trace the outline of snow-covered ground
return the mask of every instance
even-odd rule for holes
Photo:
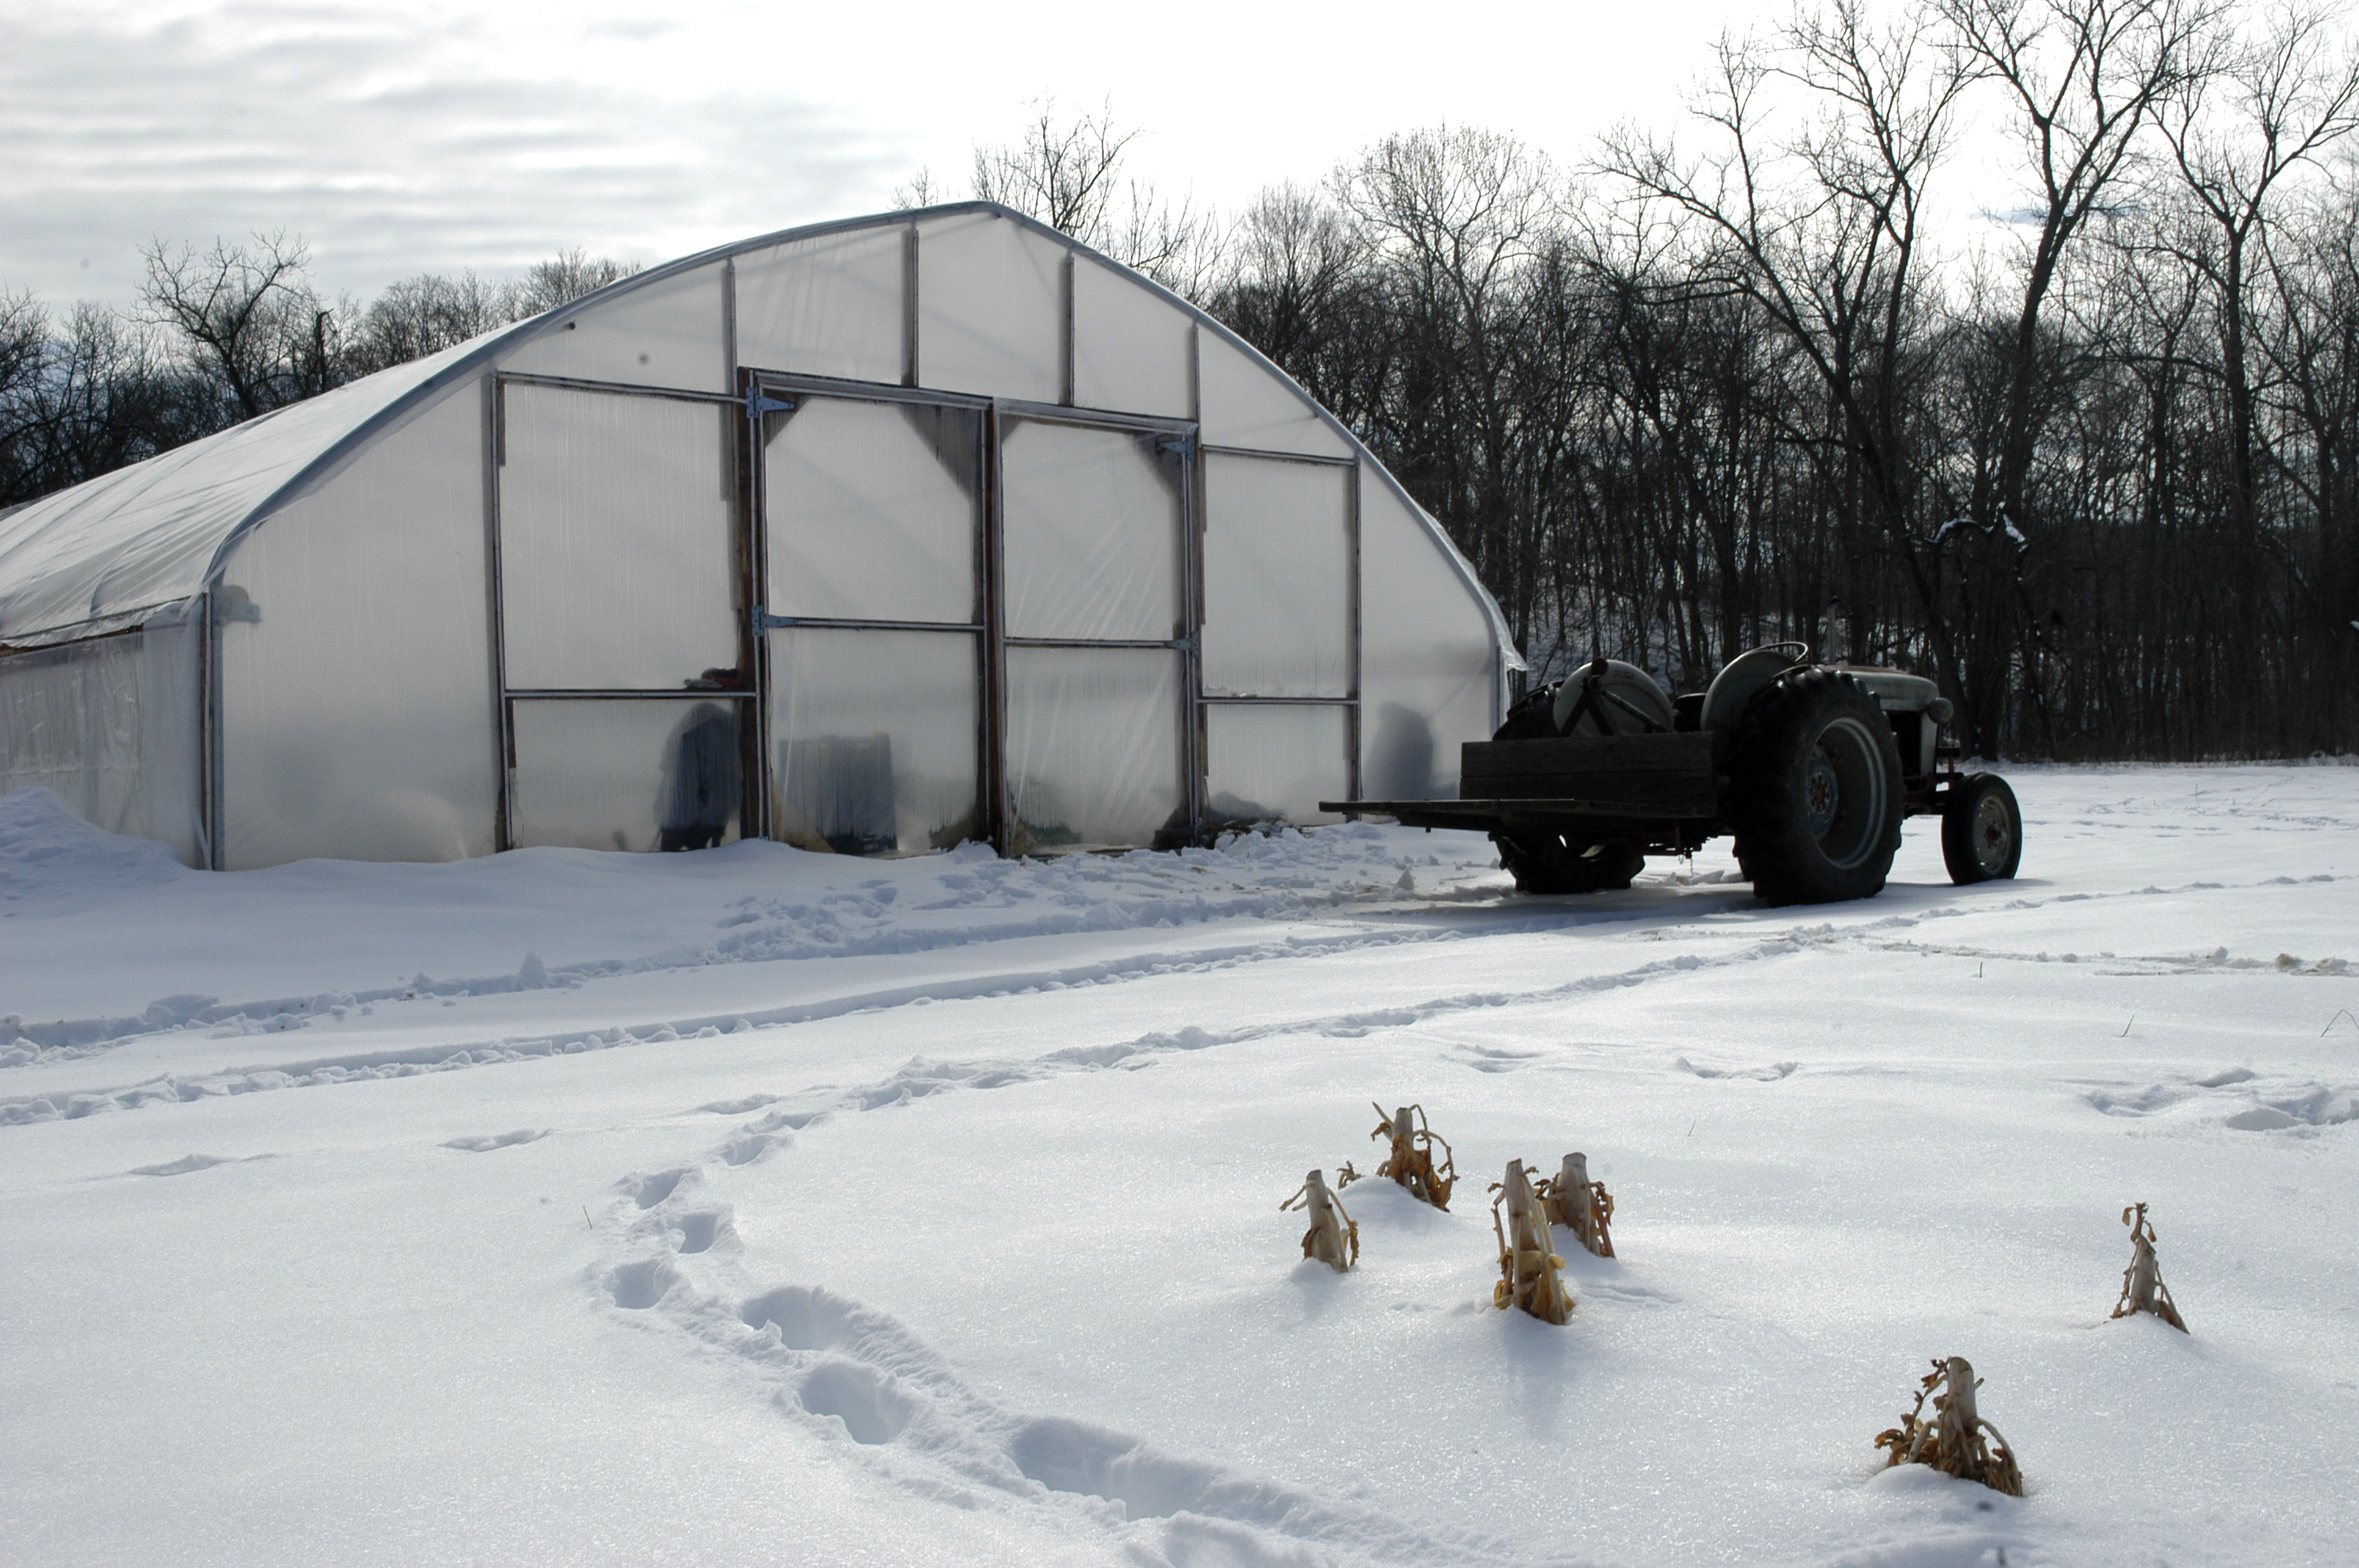
[[[0,1560],[14,1563],[832,1563],[2181,1564],[2359,1562],[2359,768],[2024,770],[2025,874],[2010,885],[1948,886],[1930,824],[1914,824],[1886,893],[1855,906],[1762,910],[1719,852],[1590,899],[1516,899],[1481,838],[1358,826],[1237,841],[1220,850],[1012,864],[970,851],[894,864],[809,856],[762,843],[671,858],[536,850],[443,868],[313,863],[216,877],[84,827],[36,791],[0,803]],[[1488,1184],[1510,1156],[1549,1166],[1577,1148],[1614,1194],[1618,1260],[1571,1260],[1578,1314],[1565,1329],[1493,1310]],[[1299,1217],[1277,1210],[1310,1165],[1375,1167],[1372,1106],[1422,1102],[1465,1177],[1446,1215],[1373,1180],[1347,1190],[1364,1255],[1349,1277],[1299,1259]],[[1883,1472],[1874,1446],[1935,1356],[1967,1356],[2029,1482],[2020,1501],[1920,1470]],[[2191,1336],[2108,1314],[2129,1252],[2121,1207],[2145,1200]]]

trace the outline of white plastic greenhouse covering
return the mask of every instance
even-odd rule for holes
[[[1516,656],[1496,609],[1438,527],[1346,430],[1250,346],[1152,282],[1006,209],[975,202],[787,232],[653,268],[557,310],[0,515],[0,791],[46,784],[100,827],[164,840],[193,864],[250,869],[304,857],[438,860],[536,844],[652,850],[762,836],[839,852],[904,855],[976,838],[1009,852],[1178,843],[1232,821],[1317,819],[1320,799],[1452,794],[1459,742],[1491,732]]]

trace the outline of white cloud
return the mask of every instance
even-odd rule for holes
[[[366,291],[422,268],[520,266],[571,243],[652,260],[729,236],[869,205],[909,166],[907,149],[786,90],[676,92],[662,70],[633,70],[625,56],[660,45],[660,24],[592,23],[558,33],[469,18],[287,5],[235,5],[161,19],[10,11],[0,30],[0,280],[51,297],[125,297],[137,276],[140,243],[288,229],[310,240],[323,283]]]
[[[1275,180],[1312,180],[1384,134],[1446,121],[1509,131],[1571,164],[1597,130],[1625,115],[1667,124],[1716,32],[1767,14],[1758,0],[1658,0],[1647,7],[1493,0],[1476,16],[1393,0],[1350,8],[1207,0],[1181,12],[1041,0],[1013,9],[911,0],[883,7],[828,0],[707,0],[692,10],[658,12],[646,0],[363,5],[349,0],[0,0],[0,282],[52,297],[127,298],[142,243],[288,229],[311,241],[321,284],[363,294],[420,269],[514,269],[571,244],[649,261],[793,223],[876,210],[921,165],[961,189],[974,143],[1007,140],[1041,97],[1078,110],[1109,103],[1119,123],[1141,128],[1131,167],[1164,189],[1233,211]]]

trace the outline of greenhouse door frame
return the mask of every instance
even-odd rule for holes
[[[978,813],[996,846],[1000,830],[992,785],[998,776],[997,730],[991,704],[994,663],[989,654],[995,596],[990,576],[995,464],[990,398],[916,387],[746,369],[739,370],[741,424],[741,532],[746,542],[745,620],[756,684],[755,742],[762,837],[774,837],[773,799],[778,787],[773,725],[775,680],[769,632],[797,628],[853,632],[911,633],[966,636],[977,641],[976,795]],[[771,613],[767,604],[770,562],[768,431],[763,422],[773,414],[792,414],[802,400],[812,399],[964,410],[977,416],[978,494],[985,499],[974,532],[973,578],[980,620],[962,622]]]
[[[743,533],[749,545],[746,579],[747,629],[755,664],[763,832],[768,834],[775,767],[768,631],[783,627],[973,633],[980,638],[976,745],[979,832],[1002,856],[1012,852],[1015,821],[1007,770],[1007,654],[1012,646],[1169,650],[1180,656],[1180,695],[1172,719],[1189,838],[1201,838],[1203,819],[1204,773],[1201,687],[1201,537],[1197,427],[1193,420],[1144,416],[939,390],[743,368],[739,373],[744,438],[740,441]],[[768,571],[766,443],[762,420],[808,396],[973,410],[980,419],[981,511],[976,562],[981,621],[973,625],[771,614],[763,603]],[[1002,451],[1009,426],[1019,419],[1151,438],[1178,460],[1180,537],[1174,541],[1180,593],[1180,634],[1169,639],[1127,640],[1022,637],[1007,633],[1005,584],[1006,504]]]
[[[1204,825],[1205,766],[1201,714],[1201,452],[1196,420],[1127,415],[1063,405],[996,398],[990,420],[989,516],[991,654],[994,670],[990,697],[995,718],[995,847],[1003,856],[1011,850],[1016,817],[1003,752],[1008,729],[1006,657],[1009,648],[1169,651],[1180,654],[1180,676],[1173,721],[1187,841],[1201,842]],[[1158,452],[1173,458],[1179,484],[1178,536],[1174,541],[1179,590],[1179,635],[1167,639],[1124,639],[1013,636],[1005,627],[1005,475],[1001,456],[1009,425],[1016,420],[1154,439]]]
[[[741,434],[726,415],[738,400],[726,395],[675,388],[499,370],[484,377],[486,433],[484,496],[493,674],[497,694],[495,715],[497,757],[496,849],[516,849],[517,702],[625,702],[648,700],[724,703],[736,708],[739,735],[739,837],[758,837],[756,810],[766,808],[756,752],[756,726],[745,721],[747,712],[760,712],[760,683],[753,661],[759,641],[747,636],[743,614],[734,615],[741,684],[718,690],[693,687],[518,687],[511,679],[503,502],[508,455],[507,390],[511,387],[540,388],[595,395],[695,404],[714,408],[723,476],[736,476],[740,504],[730,506],[731,534],[727,547],[733,599],[738,607],[753,601],[753,541],[744,523]]]
[[[1288,707],[1341,708],[1345,722],[1345,799],[1362,797],[1363,708],[1363,653],[1364,649],[1361,494],[1364,473],[1359,456],[1336,456],[1218,444],[1199,445],[1196,469],[1208,459],[1223,458],[1295,464],[1342,470],[1344,481],[1346,690],[1340,696],[1272,696],[1238,693],[1206,695],[1198,678],[1194,708],[1200,758],[1210,754],[1205,737],[1209,709],[1218,707]],[[1206,520],[1201,509],[1191,513],[1198,581],[1201,580]],[[1199,474],[1195,494],[1201,497],[1205,489]]]

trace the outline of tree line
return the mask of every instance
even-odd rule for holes
[[[1604,653],[1692,690],[1745,646],[1793,639],[1835,659],[1914,667],[1940,679],[1969,753],[2080,759],[2300,755],[2359,743],[2359,61],[2336,14],[2294,0],[2263,10],[2183,0],[1804,0],[1778,27],[1720,43],[1680,125],[1617,128],[1571,167],[1495,132],[1442,126],[1389,136],[1316,184],[1272,186],[1231,222],[1123,176],[1136,132],[1043,104],[1016,143],[977,149],[968,190],[1027,211],[1158,278],[1252,341],[1360,435],[1467,553],[1541,677]],[[84,306],[53,321],[30,299],[0,306],[0,504],[56,487],[573,297],[620,269],[572,254],[509,284],[423,276],[361,308],[311,293],[299,244],[269,239],[205,252],[152,247],[139,305],[124,316]],[[2018,209],[1963,212],[1964,162],[1999,147]],[[951,195],[923,174],[897,199],[917,206]]]
[[[364,306],[348,296],[324,297],[313,281],[303,242],[279,233],[198,247],[155,243],[143,251],[145,273],[136,301],[127,310],[83,301],[60,315],[29,293],[0,291],[0,510],[67,487],[391,366],[428,355],[496,328],[560,306],[637,270],[635,265],[569,250],[507,280],[429,274],[395,283]]]
[[[2359,733],[2359,62],[2327,13],[2288,6],[2256,15],[2175,0],[1924,0],[1878,15],[1843,0],[1797,10],[1772,36],[1723,41],[1681,127],[1618,129],[1568,171],[1506,136],[1459,128],[1389,137],[1316,187],[1269,190],[1244,216],[1214,265],[1205,303],[1353,427],[1467,552],[1544,675],[1599,653],[1636,662],[1686,690],[1748,644],[1797,639],[1834,658],[1921,669],[1955,699],[1968,752],[2063,758],[2263,756],[2352,752]],[[1968,115],[2010,153],[2020,211],[1941,219]]]

